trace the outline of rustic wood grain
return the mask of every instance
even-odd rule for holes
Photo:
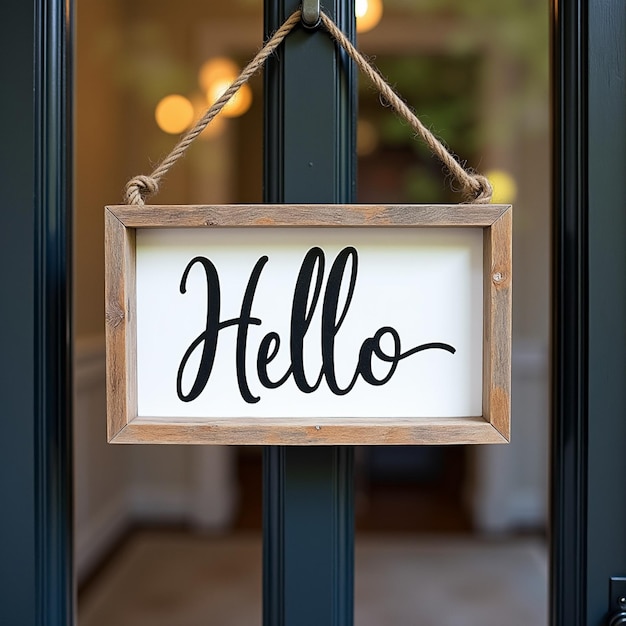
[[[510,418],[512,302],[512,212],[510,208],[485,232],[484,243],[484,294],[483,367],[483,415],[502,435],[505,439],[510,440]]]
[[[106,355],[107,411],[107,436],[111,441],[137,414],[136,339],[136,319],[133,313],[136,296],[135,273],[135,230],[126,228],[110,211],[105,211],[105,292],[106,296],[105,313]]]
[[[249,445],[411,445],[506,443],[510,436],[511,297],[512,260],[511,251],[511,207],[505,205],[231,205],[227,206],[114,206],[105,209],[107,386],[107,428],[109,441],[117,443],[165,443]],[[280,419],[254,418],[158,418],[137,415],[135,228],[260,227],[478,227],[484,229],[483,416],[444,418],[284,418]]]
[[[129,423],[113,441],[117,443],[217,444],[228,445],[428,445],[490,443],[506,443],[506,439],[490,424],[481,417],[428,419],[424,418],[409,418],[382,420],[374,418],[321,418],[317,419],[289,418],[274,419],[264,418],[195,419],[139,417]]]
[[[459,226],[491,226],[507,209],[507,205],[463,204],[459,205],[281,205],[169,206],[158,205],[144,206],[130,206],[124,205],[107,207],[125,226],[134,228],[147,227],[183,227],[187,228],[208,227],[291,227],[314,226],[348,227],[387,226],[391,227],[426,226],[454,227]]]

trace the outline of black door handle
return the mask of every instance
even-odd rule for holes
[[[626,626],[626,577],[613,576],[609,580],[609,608],[606,620],[605,622],[606,626]]]

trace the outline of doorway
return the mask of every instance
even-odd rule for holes
[[[608,576],[624,573],[624,507],[617,478],[624,475],[623,362],[618,346],[624,345],[623,233],[624,105],[626,100],[622,43],[626,37],[626,6],[616,0],[601,4],[576,0],[553,4],[555,167],[553,274],[554,316],[554,399],[552,523],[552,623],[581,626],[606,621]],[[70,623],[72,612],[70,493],[69,358],[68,260],[71,144],[69,93],[72,19],[69,3],[57,1],[27,3],[10,0],[2,24],[0,68],[9,96],[0,102],[9,137],[2,147],[1,187],[12,210],[5,212],[6,228],[0,229],[3,284],[11,295],[10,306],[1,306],[3,427],[1,495],[4,507],[0,577],[6,592],[1,616],[11,623]],[[114,545],[116,513],[132,501],[137,522],[140,510],[153,518],[184,509],[179,482],[195,475],[189,453],[148,451],[131,453],[119,450],[108,471],[132,469],[141,479],[133,498],[108,484],[104,471],[76,478],[100,484],[113,499],[110,508],[101,509],[94,527]],[[100,119],[93,120],[94,140],[106,158],[107,174],[93,186],[93,190],[109,188],[102,197],[82,195],[77,202],[80,269],[79,291],[99,282],[97,262],[91,268],[81,252],[100,246],[100,236],[88,226],[88,213],[119,194],[118,182],[140,169],[119,166],[129,156],[97,141]],[[105,28],[92,50],[80,56],[101,71],[102,85],[124,83],[131,68],[109,63],[109,53],[133,45],[118,23],[137,15],[136,6],[109,3],[91,16]],[[83,371],[76,377],[91,386],[99,375],[99,343],[86,340],[100,325],[83,319],[76,329],[86,342],[76,352]],[[501,471],[504,453],[489,449],[496,471],[487,472],[498,503],[507,502],[509,471]],[[129,94],[107,99],[94,81],[93,110],[122,119]],[[535,27],[521,35],[516,21],[496,34],[514,48],[537,48]],[[518,370],[547,377],[532,342],[520,354]],[[102,410],[96,391],[76,412],[78,427],[83,427]],[[533,156],[528,181],[545,175],[545,153],[524,143],[520,153]],[[518,453],[525,471],[513,477],[526,487],[542,467]],[[454,14],[456,2],[428,2],[423,10],[439,9],[444,21]],[[164,57],[141,56],[146,77],[155,66],[172,71]],[[148,53],[156,31],[150,27],[138,30],[139,50]],[[79,316],[92,308],[97,321],[98,289],[78,306]],[[511,73],[488,72],[499,83],[525,76],[519,66]],[[541,404],[545,401],[522,382],[517,397]],[[76,497],[84,515],[96,503],[87,490]],[[423,46],[442,33],[435,22],[418,39]],[[497,3],[490,9],[498,20],[518,5]],[[548,279],[543,272],[521,276],[522,285]],[[523,232],[539,203],[528,202],[529,213],[518,221]],[[410,9],[397,5],[399,33]],[[511,507],[494,506],[492,515],[504,509],[509,520]],[[171,30],[178,33],[179,16],[172,16]],[[532,235],[521,247],[533,253]],[[535,120],[536,108],[519,108]],[[160,489],[148,490],[156,474]],[[147,7],[158,17],[161,5]],[[454,37],[460,49],[468,40]],[[84,153],[79,161],[85,166],[90,156]],[[131,140],[126,146],[133,153],[137,144]],[[182,50],[191,39],[175,43]],[[517,420],[522,428],[536,426]],[[520,318],[531,325],[532,315]],[[103,439],[94,434],[96,447]]]
[[[373,584],[358,564],[383,560],[414,550],[418,561],[433,559],[436,552],[419,552],[433,534],[441,555],[453,555],[445,546],[456,545],[461,554],[493,550],[495,572],[520,558],[540,584],[534,603],[546,607],[547,593],[545,536],[547,523],[549,166],[547,17],[538,2],[520,12],[489,17],[523,30],[515,40],[493,39],[484,23],[459,5],[417,10],[389,3],[378,27],[359,36],[359,44],[427,123],[476,168],[500,176],[496,189],[506,195],[500,201],[514,201],[519,215],[515,233],[516,301],[514,349],[514,443],[505,448],[364,448],[356,451],[356,525],[366,551],[357,564],[357,612],[361,585]],[[100,301],[102,274],[101,206],[118,201],[124,182],[168,150],[176,136],[161,130],[154,111],[167,95],[178,94],[197,106],[203,67],[222,58],[239,66],[253,54],[261,27],[260,8],[244,2],[214,8],[189,1],[176,7],[136,1],[97,5],[86,1],[78,7],[77,189],[76,464],[77,563],[83,603],[92,603],[99,574],[115,576],[116,557],[144,555],[149,561],[163,547],[179,572],[185,560],[175,554],[194,551],[194,539],[210,551],[245,550],[232,542],[232,533],[252,533],[257,543],[250,543],[252,580],[234,572],[230,580],[236,587],[238,578],[260,603],[261,454],[255,449],[152,447],[111,447],[104,443],[102,311]],[[253,82],[251,107],[242,116],[222,120],[169,175],[158,203],[261,202],[262,159],[262,81]],[[445,202],[455,198],[440,167],[364,83],[359,90],[359,202]],[[104,154],[111,163],[100,186],[90,182]],[[165,574],[145,590],[157,607],[156,589],[164,590],[170,579]],[[371,544],[380,533],[409,543]],[[533,54],[518,44],[533,33]],[[173,608],[181,601],[166,593]]]

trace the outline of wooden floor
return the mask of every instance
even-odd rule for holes
[[[547,549],[542,539],[530,538],[486,541],[471,537],[377,534],[357,535],[355,553],[355,626],[547,626]],[[262,626],[262,553],[260,532],[242,532],[220,537],[209,537],[188,532],[143,529],[133,533],[101,572],[79,596],[77,626]]]
[[[460,448],[433,455],[436,463],[427,463],[411,476],[389,470],[387,460],[357,458],[355,510],[357,530],[355,544],[355,626],[546,626],[548,598],[547,549],[543,537],[521,537],[489,541],[474,535],[462,499],[470,473],[464,451]],[[260,450],[248,450],[239,456],[238,473],[241,505],[233,532],[220,537],[201,535],[184,529],[136,529],[82,589],[79,598],[78,626],[261,626],[262,549],[261,530],[262,506],[262,471]]]

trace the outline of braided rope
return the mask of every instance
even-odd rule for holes
[[[330,18],[325,14],[321,12],[321,22],[329,33],[354,61],[362,72],[366,75],[393,109],[409,124],[447,168],[462,186],[465,197],[476,203],[489,203],[493,192],[491,185],[486,177],[471,172],[462,167],[454,157],[432,132],[428,130],[418,118],[369,62],[352,44],[349,40]]]
[[[374,85],[393,110],[401,116],[422,139],[461,185],[463,194],[468,201],[476,203],[489,203],[493,192],[492,187],[487,178],[463,167],[431,131],[427,129],[419,119],[362,54],[353,45],[337,26],[325,13],[321,12],[321,24],[344,50]],[[232,97],[264,64],[267,59],[301,20],[301,10],[297,9],[285,22],[268,41],[225,92],[212,105],[149,176],[145,175],[136,176],[127,183],[125,193],[127,203],[131,205],[143,205],[147,197],[158,192],[160,181],[171,168],[183,155],[194,140],[219,113]]]
[[[296,10],[284,23],[243,70],[236,80],[229,87],[212,105],[149,176],[141,175],[133,178],[126,185],[125,194],[127,203],[133,205],[143,205],[147,196],[158,192],[160,181],[171,168],[183,155],[194,140],[219,113],[241,86],[249,81],[252,76],[263,67],[265,61],[277,48],[300,20],[301,10]]]

